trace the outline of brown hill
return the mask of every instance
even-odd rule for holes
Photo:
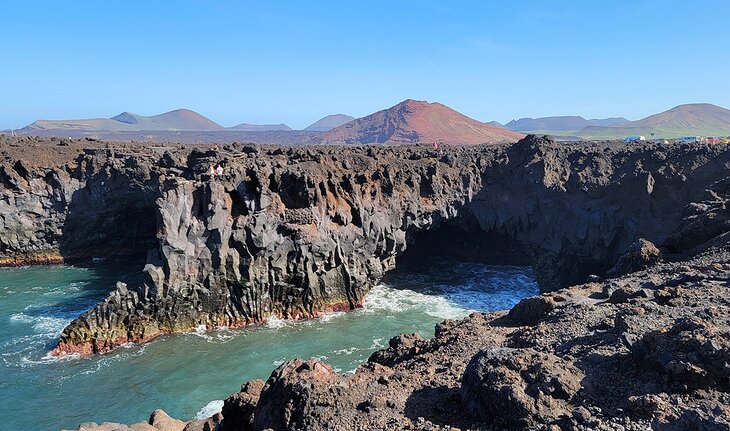
[[[439,142],[447,144],[469,144],[507,142],[516,141],[525,135],[519,133],[474,120],[442,104],[408,99],[390,108],[339,126],[323,135],[323,141],[331,143],[361,144],[376,143],[428,143]]]
[[[680,105],[669,110],[631,123],[634,126],[640,126],[653,127],[659,129],[678,129],[682,130],[711,129],[717,129],[726,130],[730,129],[730,110],[708,103],[697,103]]]
[[[27,130],[72,130],[95,131],[203,131],[212,131],[223,130],[223,127],[209,119],[193,111],[186,109],[180,109],[153,116],[143,116],[127,112],[122,113],[112,118],[102,118],[78,120],[39,120],[24,128]]]
[[[677,106],[667,111],[649,116],[643,119],[605,127],[590,126],[579,131],[576,135],[591,139],[607,139],[621,138],[632,135],[640,135],[653,136],[659,138],[675,138],[685,136],[730,136],[730,110],[708,103],[696,103]]]

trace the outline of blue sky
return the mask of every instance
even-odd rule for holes
[[[730,86],[727,78],[730,67],[730,2],[650,0],[630,1],[401,1],[333,2],[159,1],[87,2],[29,0],[4,2],[0,16],[0,128],[21,127],[37,119],[108,117],[123,111],[151,115],[182,107],[193,109],[226,126],[242,123],[286,123],[300,129],[327,114],[341,112],[360,117],[408,98],[441,102],[480,120],[505,122],[514,118],[573,114],[588,117],[625,116],[633,120],[687,102],[709,102],[730,108]]]

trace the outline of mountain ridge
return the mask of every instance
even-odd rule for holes
[[[153,131],[168,130],[173,131],[177,130],[192,131],[211,131],[224,130],[224,127],[194,111],[187,109],[178,109],[160,114],[151,116],[143,116],[126,111],[110,118],[98,118],[74,120],[37,120],[21,130],[58,130],[121,131],[138,131],[149,130]]]
[[[442,104],[408,99],[391,107],[358,119],[344,114],[334,114],[326,116],[302,130],[307,133],[322,134],[322,142],[337,143],[395,143],[436,142],[469,144],[487,142],[512,141],[528,133],[561,136],[567,139],[622,139],[627,136],[642,135],[658,138],[676,138],[686,136],[730,136],[730,110],[708,103],[694,103],[678,105],[668,110],[634,121],[621,117],[588,120],[581,116],[559,116],[532,118],[526,117],[511,121],[505,125],[495,122],[480,122]],[[226,131],[284,133],[295,132],[285,124],[257,124],[243,123],[227,128],[189,109],[178,109],[153,116],[143,116],[126,111],[110,118],[95,118],[75,120],[38,120],[19,130],[26,133],[86,133],[101,132],[109,134],[136,132],[222,132]]]
[[[585,138],[619,138],[631,135],[646,135],[661,138],[675,138],[685,136],[726,136],[730,135],[730,110],[708,103],[691,103],[676,106],[666,111],[651,115],[639,120],[608,126],[590,126],[578,131],[577,136]]]
[[[534,118],[528,117],[522,118],[508,122],[505,127],[511,130],[523,132],[538,131],[555,131],[578,130],[591,126],[605,126],[623,123],[630,121],[622,117],[612,117],[600,119],[592,119],[588,120],[581,116],[549,116],[547,117],[540,117]]]
[[[249,131],[292,131],[294,130],[284,123],[272,124],[258,124],[242,123],[235,126],[227,128],[228,130]]]

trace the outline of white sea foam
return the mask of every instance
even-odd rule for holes
[[[30,323],[32,322],[32,317],[23,313],[15,313],[10,316],[9,319],[11,322]]]
[[[221,412],[223,407],[224,401],[222,400],[213,400],[197,412],[195,418],[201,420],[206,419],[213,415]]]
[[[219,341],[225,343],[238,337],[245,336],[247,331],[243,330],[230,330],[228,327],[224,328],[217,329],[214,336],[216,341]]]
[[[32,304],[30,304],[23,308],[23,311],[30,311],[51,306],[52,304],[41,302],[39,301]]]
[[[345,312],[329,312],[331,313],[326,313],[322,315],[319,319],[319,320],[324,322],[328,322],[338,317],[346,315],[345,314]]]
[[[282,328],[289,325],[291,323],[285,319],[281,319],[274,316],[270,316],[266,323],[266,326],[273,329],[277,329]]]
[[[407,289],[396,289],[383,285],[378,285],[370,291],[366,297],[363,312],[368,313],[384,312],[397,313],[401,313],[407,311],[420,311],[424,313],[435,317],[444,319],[461,318],[468,314],[470,311],[455,305],[445,297],[433,295],[429,295]]]
[[[65,326],[66,327],[70,322],[70,320],[58,317],[44,316],[31,316],[22,312],[13,314],[9,318],[11,322],[23,323],[32,325],[33,329],[36,334],[59,335]]]
[[[385,344],[384,346],[383,341],[381,338],[374,338],[370,347],[368,348],[373,349],[380,349],[385,348]]]
[[[357,351],[361,350],[356,347],[348,347],[350,348],[346,348],[335,350],[332,353],[339,355],[343,354],[346,355],[351,355]]]
[[[45,365],[48,364],[58,362],[75,360],[81,358],[81,355],[77,353],[68,354],[61,356],[52,355],[49,351],[45,355],[35,359],[35,355],[24,356],[20,360],[20,364],[22,367],[27,366]],[[87,373],[82,372],[83,375]]]

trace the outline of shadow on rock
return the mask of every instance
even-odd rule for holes
[[[405,416],[415,421],[422,418],[434,424],[443,425],[458,425],[458,418],[463,418],[463,412],[461,400],[460,389],[452,387],[441,386],[439,387],[427,387],[414,391],[407,399],[404,412]]]

